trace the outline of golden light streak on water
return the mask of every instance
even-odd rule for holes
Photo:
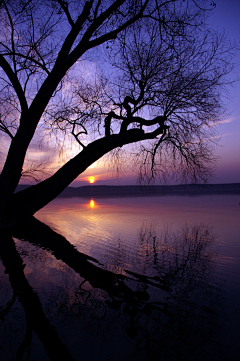
[[[92,209],[95,208],[95,202],[92,198],[89,203],[89,207]]]

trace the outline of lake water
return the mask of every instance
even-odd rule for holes
[[[120,361],[125,360],[240,360],[240,195],[207,195],[203,196],[158,196],[94,199],[72,198],[58,198],[36,214],[37,220],[31,220],[3,235],[5,246],[1,246],[0,285],[0,360],[58,360],[64,355],[66,360]]]

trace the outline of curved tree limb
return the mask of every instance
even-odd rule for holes
[[[2,54],[0,54],[0,65],[6,74],[10,81],[18,97],[22,111],[23,115],[28,109],[27,101],[20,83],[18,78],[15,72],[14,72],[9,64]]]

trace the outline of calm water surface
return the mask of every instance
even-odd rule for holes
[[[239,195],[209,195],[193,197],[180,196],[91,199],[69,198],[58,198],[36,214],[37,220],[32,220],[4,235],[6,247],[1,247],[0,281],[0,360],[55,360],[65,353],[65,359],[85,360],[240,360],[240,218]]]

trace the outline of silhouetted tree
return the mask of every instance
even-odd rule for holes
[[[223,37],[206,30],[204,23],[208,1],[140,0],[93,0],[89,1],[35,0],[3,0],[0,4],[1,29],[0,36],[1,95],[0,112],[0,131],[5,135],[1,138],[6,144],[6,136],[10,139],[8,151],[0,178],[1,205],[0,210],[2,222],[32,215],[62,192],[76,177],[102,156],[127,144],[134,144],[134,151],[141,176],[151,180],[160,169],[164,175],[167,169],[171,171],[181,170],[183,176],[195,179],[205,179],[211,166],[212,154],[211,140],[215,137],[211,130],[221,110],[220,92],[226,81],[225,77],[231,69],[230,62],[230,47]],[[70,136],[79,144],[79,153],[51,176],[38,184],[16,194],[14,192],[26,168],[26,155],[33,137],[46,136],[50,131],[61,143]],[[82,64],[88,64],[89,77]],[[98,66],[94,69],[89,64],[95,64],[98,59]],[[141,142],[138,149],[135,142]]]

